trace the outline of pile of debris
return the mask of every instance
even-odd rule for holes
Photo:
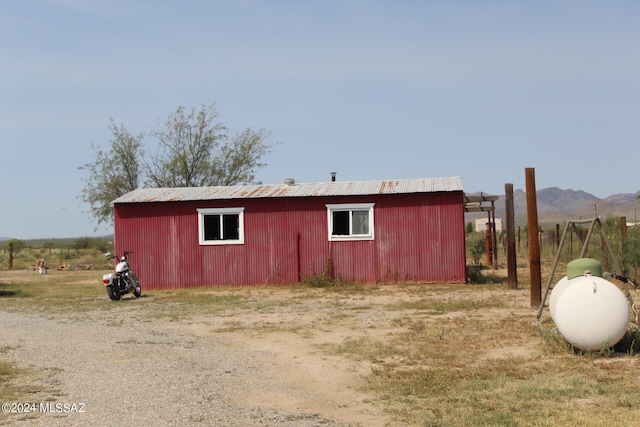
[[[66,266],[61,266],[65,268],[63,270],[73,271],[90,270],[95,270],[96,268],[97,267],[93,264],[87,263],[79,263],[75,264],[66,264]]]
[[[38,259],[34,264],[29,267],[30,272],[31,271],[37,271],[41,274],[46,274],[48,270],[47,268],[46,261],[43,259]]]
[[[87,263],[77,263],[73,264],[60,264],[57,268],[58,271],[74,271],[91,270],[95,270],[96,268],[95,264]],[[30,271],[36,271],[42,274],[47,274],[48,268],[46,264],[46,260],[42,259],[38,259],[35,263],[28,267]]]

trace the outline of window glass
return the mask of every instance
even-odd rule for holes
[[[374,204],[368,203],[366,204],[327,204],[329,232],[329,240],[373,240],[373,210]]]
[[[349,235],[349,229],[350,231],[349,222],[349,217],[350,211],[333,211],[333,224],[332,235]]]
[[[198,209],[199,241],[201,245],[240,244],[244,244],[243,217],[244,208],[211,208],[207,209]]]
[[[352,234],[369,234],[369,211],[356,210],[352,212]]]
[[[223,240],[237,240],[239,237],[239,214],[228,214],[222,216],[222,220]]]

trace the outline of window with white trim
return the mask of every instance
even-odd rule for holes
[[[374,240],[374,203],[363,203],[361,204],[327,204],[328,224],[328,235],[330,241],[349,240]]]
[[[208,208],[204,209],[197,209],[198,215],[198,223],[199,241],[200,245],[215,245],[238,244],[244,244],[244,220],[243,218],[244,208]]]

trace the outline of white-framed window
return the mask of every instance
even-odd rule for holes
[[[201,209],[197,209],[198,215],[198,223],[199,241],[200,245],[216,245],[239,244],[244,244],[244,217],[243,219],[244,208],[205,208]]]
[[[328,224],[328,237],[330,241],[351,240],[374,240],[374,203],[360,203],[358,204],[327,204]]]

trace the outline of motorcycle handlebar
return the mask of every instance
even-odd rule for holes
[[[107,259],[116,259],[120,260],[117,254],[106,253],[105,255]],[[129,251],[125,250],[123,253],[125,258],[128,254],[135,252],[133,251]]]

